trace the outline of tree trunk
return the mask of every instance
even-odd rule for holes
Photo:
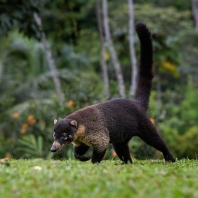
[[[194,19],[196,29],[198,30],[198,0],[192,0],[192,11]]]
[[[161,78],[159,72],[156,72],[157,82],[157,101],[158,113],[159,111],[158,115],[160,115],[160,113],[162,105],[162,98],[161,83]]]
[[[122,98],[126,97],[125,96],[125,87],[124,83],[123,76],[120,64],[118,60],[116,52],[114,48],[113,43],[111,39],[110,31],[108,21],[108,13],[107,0],[103,0],[102,2],[103,6],[103,16],[104,28],[106,39],[111,55],[112,60],[115,70],[116,76],[118,83],[119,93]]]
[[[58,96],[60,100],[60,104],[64,103],[63,102],[63,97],[61,89],[61,87],[59,79],[57,75],[57,71],[56,68],[52,54],[50,47],[46,39],[46,38],[45,34],[43,30],[41,18],[39,17],[37,13],[34,13],[34,19],[39,28],[41,32],[41,40],[44,46],[46,52],[47,58],[47,59],[51,72],[54,83],[57,93]]]
[[[101,13],[100,0],[96,0],[96,10],[98,25],[99,34],[100,42],[100,61],[102,72],[103,78],[105,89],[106,100],[108,100],[110,98],[109,85],[109,80],[107,67],[104,55],[105,54],[105,50],[103,34],[102,22]]]
[[[133,0],[128,0],[129,12],[129,42],[130,52],[131,64],[132,62],[131,69],[132,67],[131,79],[130,94],[133,98],[134,97],[137,85],[137,62],[135,53],[134,38],[134,13],[133,4]]]
[[[158,127],[160,120],[160,119],[162,112],[162,97],[161,82],[161,78],[159,70],[159,66],[156,66],[156,70],[155,74],[156,78],[157,82],[156,80],[157,98],[157,116],[155,124],[158,129],[158,132],[161,133],[160,128]]]

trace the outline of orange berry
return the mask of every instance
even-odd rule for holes
[[[71,100],[67,103],[68,107],[73,107],[75,103],[73,103],[75,102]]]
[[[115,151],[113,151],[112,154],[113,157],[117,157],[117,155]]]
[[[37,122],[35,121],[37,120],[33,119],[30,121],[29,122],[30,125],[33,125]]]
[[[33,115],[29,115],[27,119],[28,123],[31,125],[35,124],[36,122],[36,120],[34,116]]]
[[[154,125],[155,121],[153,118],[150,118],[151,121]]]
[[[21,135],[22,134],[23,135],[27,133],[27,129],[23,128],[20,130]]]
[[[17,119],[19,117],[19,113],[15,112],[17,113],[15,113],[11,116],[15,119]]]

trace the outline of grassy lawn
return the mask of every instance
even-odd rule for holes
[[[198,161],[194,160],[180,160],[175,163],[166,163],[162,160],[134,160],[134,165],[121,165],[120,161],[115,161],[111,160],[107,161],[102,161],[101,165],[92,165],[90,161],[84,163],[79,161],[69,160],[58,161],[50,160],[35,159],[33,160],[10,160],[10,166],[0,165],[0,198],[33,198],[60,198],[64,197],[81,198],[126,198],[130,197],[141,198],[169,198],[173,197],[184,198],[198,198]]]

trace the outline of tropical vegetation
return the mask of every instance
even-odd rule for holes
[[[49,151],[52,142],[53,120],[62,118],[76,110],[95,103],[106,101],[100,58],[100,44],[95,5],[95,1],[91,0],[84,1],[80,0],[34,1],[21,0],[16,2],[9,0],[1,0],[0,13],[0,118],[0,158],[9,157],[16,158],[26,158],[64,159],[73,158],[71,146],[53,156]],[[198,138],[198,69],[197,65],[198,43],[198,31],[195,27],[191,7],[192,2],[180,0],[176,1],[167,0],[161,1],[151,0],[134,0],[134,22],[141,21],[147,24],[152,33],[154,53],[154,72],[155,76],[150,100],[149,115],[161,135],[165,140],[176,158],[182,158],[197,159]],[[131,98],[130,92],[131,80],[131,70],[128,28],[128,1],[109,0],[108,4],[109,16],[108,14],[112,40],[122,69],[125,86],[126,97]],[[131,152],[134,157],[141,159],[162,157],[160,153],[146,145],[141,140],[134,138],[130,144]],[[108,70],[110,98],[120,97],[114,66],[107,43],[104,42],[105,51],[104,55]],[[56,67],[55,74],[50,68],[46,49],[41,39],[43,34],[45,34]],[[39,29],[33,17],[34,13],[38,13],[42,21],[43,30]],[[57,91],[54,77],[58,77],[63,98],[61,100]],[[138,61],[139,55],[139,42],[135,33],[135,50]],[[105,159],[112,158],[112,148],[110,147]]]

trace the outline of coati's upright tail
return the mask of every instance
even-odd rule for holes
[[[135,101],[142,106],[145,110],[146,111],[148,107],[150,92],[151,92],[152,84],[153,73],[152,72],[153,56],[152,43],[150,31],[147,28],[145,24],[141,23],[137,23],[135,28],[139,38],[140,42],[140,59],[139,74],[139,78],[137,88],[135,95]]]

